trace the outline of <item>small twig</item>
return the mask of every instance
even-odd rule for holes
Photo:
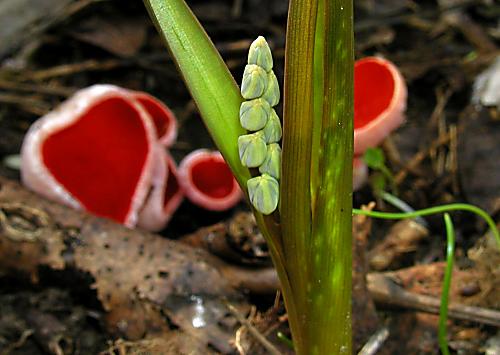
[[[430,147],[422,149],[413,156],[410,160],[396,175],[394,180],[396,185],[400,185],[404,180],[407,176],[409,172],[413,170],[434,150],[441,145],[448,144],[451,139],[451,135],[449,131],[448,133],[444,135],[439,137],[431,143]]]
[[[233,5],[231,10],[231,14],[233,18],[240,18],[242,13],[243,1],[244,0],[234,0]]]
[[[452,188],[455,195],[458,195],[460,190],[459,186],[458,175],[458,129],[456,124],[450,124],[449,128],[450,140],[449,149],[450,149],[448,157],[448,169],[452,177]]]
[[[385,327],[384,327],[371,336],[367,342],[362,348],[359,352],[358,355],[372,355],[376,354],[383,344],[387,339],[389,335],[389,330]]]
[[[453,92],[453,88],[448,88],[444,90],[441,88],[436,89],[436,104],[433,111],[430,116],[427,126],[429,128],[435,127],[438,122],[440,117],[442,117],[445,108]]]
[[[82,10],[88,6],[93,4],[106,1],[110,1],[108,0],[81,0],[75,2],[69,6],[68,7],[65,12],[65,17],[70,17],[75,14]]]
[[[44,115],[46,113],[51,109],[47,104],[42,101],[33,98],[27,97],[11,94],[6,94],[0,93],[0,103],[5,104],[14,105],[18,106],[25,111],[38,116]]]
[[[72,95],[78,89],[74,88],[55,86],[47,86],[45,83],[44,85],[19,83],[11,81],[0,80],[0,89],[12,90],[14,91],[27,92],[41,94],[59,96],[64,97],[68,97]]]
[[[235,307],[228,302],[226,304],[231,313],[235,316],[240,323],[248,328],[249,332],[253,335],[270,354],[275,355],[279,355],[282,353],[278,349],[261,334],[247,319],[243,317]]]
[[[81,62],[69,64],[65,64],[27,73],[23,77],[25,80],[40,81],[52,78],[66,76],[87,71],[101,71],[108,70],[128,65],[129,61],[118,60],[114,59],[102,61],[92,59]]]
[[[388,136],[383,142],[382,144],[382,148],[388,161],[389,161],[391,165],[396,166],[400,166],[402,165],[401,161],[401,157],[397,147],[392,136]]]
[[[4,348],[0,354],[1,355],[6,355],[11,354],[13,350],[18,348],[22,346],[31,335],[33,335],[34,331],[32,329],[28,329],[24,331],[23,332],[18,340],[10,344],[5,348]]]
[[[383,304],[413,309],[434,314],[439,314],[440,302],[438,298],[413,293],[405,290],[399,286],[388,276],[381,273],[371,273],[367,275],[367,284],[371,295],[378,304]],[[500,327],[500,312],[494,310],[454,303],[449,305],[448,316],[451,318],[475,322]]]
[[[443,18],[447,25],[457,28],[469,42],[479,50],[477,51],[488,53],[497,51],[497,46],[488,36],[484,31],[482,27],[472,20],[466,13],[461,10],[450,10],[443,13]]]

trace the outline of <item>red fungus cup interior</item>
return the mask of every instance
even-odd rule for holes
[[[394,96],[395,86],[394,75],[391,71],[389,66],[383,60],[376,58],[367,58],[356,61],[354,69],[354,129],[361,128],[375,119],[391,105]]]
[[[123,223],[126,219],[130,209],[131,201],[136,192],[137,184],[141,177],[149,152],[149,144],[146,131],[138,111],[123,98],[112,97],[95,104],[72,124],[50,135],[44,142],[41,150],[44,163],[56,180],[62,185],[88,210],[100,216],[110,218]]]
[[[224,198],[232,193],[236,187],[235,185],[233,176],[227,164],[220,158],[212,157],[194,162],[191,168],[191,178],[194,185],[199,191],[211,198],[216,199],[220,199]]]

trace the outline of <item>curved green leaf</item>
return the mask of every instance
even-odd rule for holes
[[[239,136],[246,133],[239,123],[239,111],[242,100],[239,89],[223,60],[208,36],[183,0],[143,0],[159,32],[165,40],[176,63],[200,112],[206,126],[215,142],[242,188],[246,189],[246,182],[250,177],[249,171],[240,162],[238,154],[237,141]]]

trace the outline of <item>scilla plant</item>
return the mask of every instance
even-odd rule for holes
[[[257,222],[268,243],[271,255],[280,279],[295,349],[298,354],[351,354],[351,262],[353,111],[353,55],[352,0],[290,0],[287,28],[283,96],[283,128],[281,137],[280,121],[273,108],[279,99],[279,85],[272,71],[273,63],[269,48],[263,38],[258,38],[251,47],[240,90],[210,39],[183,0],[144,0],[151,16],[168,47],[196,103],[207,128],[243,190],[252,203]]]
[[[152,18],[165,41],[196,103],[207,128],[251,204],[257,223],[268,244],[271,256],[279,276],[296,354],[351,354],[351,265],[352,213],[392,219],[409,218],[456,210],[470,211],[486,219],[500,245],[500,237],[493,221],[484,211],[472,206],[461,204],[435,207],[410,213],[385,213],[352,209],[353,107],[353,3],[349,0],[290,0],[286,40],[283,92],[283,128],[274,108],[280,100],[279,83],[274,74],[271,50],[262,36],[251,44],[240,89],[210,39],[183,0],[144,0]],[[446,348],[445,327],[441,326],[442,348]],[[447,215],[447,231],[451,237],[451,221]]]

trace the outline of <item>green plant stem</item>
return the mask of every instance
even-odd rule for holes
[[[289,6],[285,54],[285,73],[283,103],[282,175],[280,183],[280,214],[283,236],[283,247],[287,273],[290,279],[293,294],[289,295],[283,292],[284,299],[294,303],[286,305],[295,307],[300,314],[297,319],[289,318],[289,323],[297,354],[308,354],[306,340],[308,325],[305,319],[307,315],[307,291],[305,287],[309,278],[307,252],[307,247],[310,242],[311,232],[311,220],[310,169],[313,122],[313,62],[314,40],[318,0],[291,0]]]
[[[448,213],[444,213],[444,217],[447,239],[447,260],[443,283],[439,316],[438,337],[439,346],[443,355],[449,355],[447,336],[448,304],[454,260],[455,242],[455,235],[452,221]]]
[[[352,1],[344,0],[291,0],[290,4],[285,67],[283,155],[280,210],[282,229],[282,240],[287,272],[292,286],[294,306],[298,308],[298,319],[288,319],[297,354],[335,354],[351,352],[351,273],[352,192],[353,104],[353,56]]]
[[[386,165],[382,165],[379,169],[385,177],[389,183],[392,191],[396,196],[398,193],[397,185],[396,185],[394,177],[390,170],[388,169]]]
[[[454,204],[450,204],[433,207],[412,212],[398,213],[390,213],[386,212],[372,211],[357,209],[353,209],[353,214],[360,215],[365,215],[371,217],[385,219],[393,219],[414,218],[420,216],[424,216],[454,211],[466,211],[471,212],[483,218],[488,225],[500,249],[500,234],[493,220],[485,211],[478,207],[472,205],[461,203],[456,203]]]
[[[409,205],[407,203],[396,196],[387,192],[382,190],[383,191],[378,191],[377,193],[382,199],[388,203],[404,212],[414,212],[415,210]],[[416,217],[415,220],[420,224],[426,227],[428,227],[427,223],[424,219],[420,217]]]
[[[321,142],[317,155],[319,166],[315,205],[313,209],[313,228],[309,252],[310,273],[308,286],[310,303],[308,337],[310,345],[308,354],[351,354],[351,328],[352,224],[352,167],[353,145],[353,64],[352,1],[338,0],[322,1],[324,12],[317,15],[324,18],[324,49],[323,90],[324,96],[320,127],[313,127],[320,131]],[[320,329],[328,330],[328,335],[318,331]]]

